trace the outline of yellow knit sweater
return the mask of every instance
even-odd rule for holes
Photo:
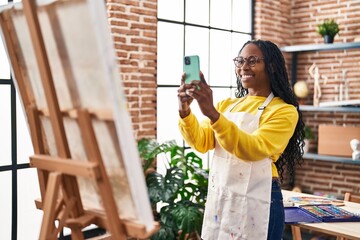
[[[273,177],[278,177],[278,172],[274,164],[286,147],[295,129],[298,119],[298,114],[296,108],[292,105],[286,103],[278,97],[274,97],[265,109],[260,117],[259,128],[251,134],[247,133],[239,129],[234,122],[227,119],[223,114],[228,108],[236,102],[239,102],[230,112],[246,112],[255,115],[258,109],[264,102],[267,97],[255,96],[247,96],[243,98],[225,99],[217,104],[216,109],[221,113],[219,118],[215,123],[211,124],[209,119],[203,120],[200,124],[193,113],[184,118],[179,120],[179,125],[180,131],[186,142],[194,149],[203,153],[215,148],[215,139],[224,149],[238,158],[248,161],[254,161],[269,158],[273,161],[272,168],[272,173]]]

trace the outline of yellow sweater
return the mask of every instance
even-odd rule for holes
[[[278,172],[274,164],[286,147],[290,138],[293,134],[298,120],[298,114],[296,108],[292,105],[286,103],[278,97],[274,97],[265,109],[260,117],[259,128],[251,134],[245,132],[239,129],[236,124],[226,118],[222,113],[227,112],[228,107],[236,102],[240,102],[230,112],[246,112],[255,115],[258,109],[264,102],[267,97],[255,96],[247,96],[243,98],[226,99],[218,103],[216,108],[220,113],[220,118],[213,124],[207,119],[199,123],[193,113],[184,118],[179,120],[179,125],[180,131],[186,142],[194,149],[203,153],[215,148],[215,138],[221,146],[230,153],[237,157],[246,161],[254,161],[269,158],[273,161],[272,168],[272,173],[273,177],[278,177]]]

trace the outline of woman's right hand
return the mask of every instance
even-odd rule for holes
[[[193,98],[186,93],[186,92],[195,87],[191,84],[185,84],[185,73],[183,73],[181,79],[181,84],[178,90],[178,94],[179,110],[179,114],[181,118],[184,118],[190,114],[190,104],[192,103],[193,99]]]

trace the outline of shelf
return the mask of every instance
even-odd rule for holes
[[[345,107],[328,107],[322,106],[304,105],[300,105],[299,107],[301,111],[308,111],[325,112],[341,112],[356,113],[360,113],[360,107],[349,107],[351,106]]]
[[[325,51],[341,50],[352,49],[360,49],[360,42],[352,42],[348,43],[343,43],[321,44],[315,44],[303,45],[285,46],[281,48],[280,48],[282,52],[292,53],[291,76],[291,82],[293,86],[296,82],[297,72],[297,57],[298,53],[304,52]]]
[[[360,103],[360,99],[355,99],[351,100],[338,101],[328,102],[321,102],[319,105],[322,107],[329,107],[338,106],[355,105],[359,105]]]
[[[318,44],[302,45],[286,46],[281,48],[281,51],[286,52],[293,53],[298,52],[302,52],[321,51],[342,50],[357,48],[360,48],[360,42],[353,42],[349,43],[342,43],[322,44]]]
[[[324,161],[337,162],[342,163],[355,164],[360,165],[360,160],[353,160],[350,158],[333,156],[325,155],[321,155],[313,153],[304,153],[303,158],[306,159],[310,159]]]

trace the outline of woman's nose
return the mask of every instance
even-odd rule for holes
[[[250,66],[249,66],[247,61],[245,61],[243,65],[242,65],[240,69],[242,69],[246,70],[250,68]]]

